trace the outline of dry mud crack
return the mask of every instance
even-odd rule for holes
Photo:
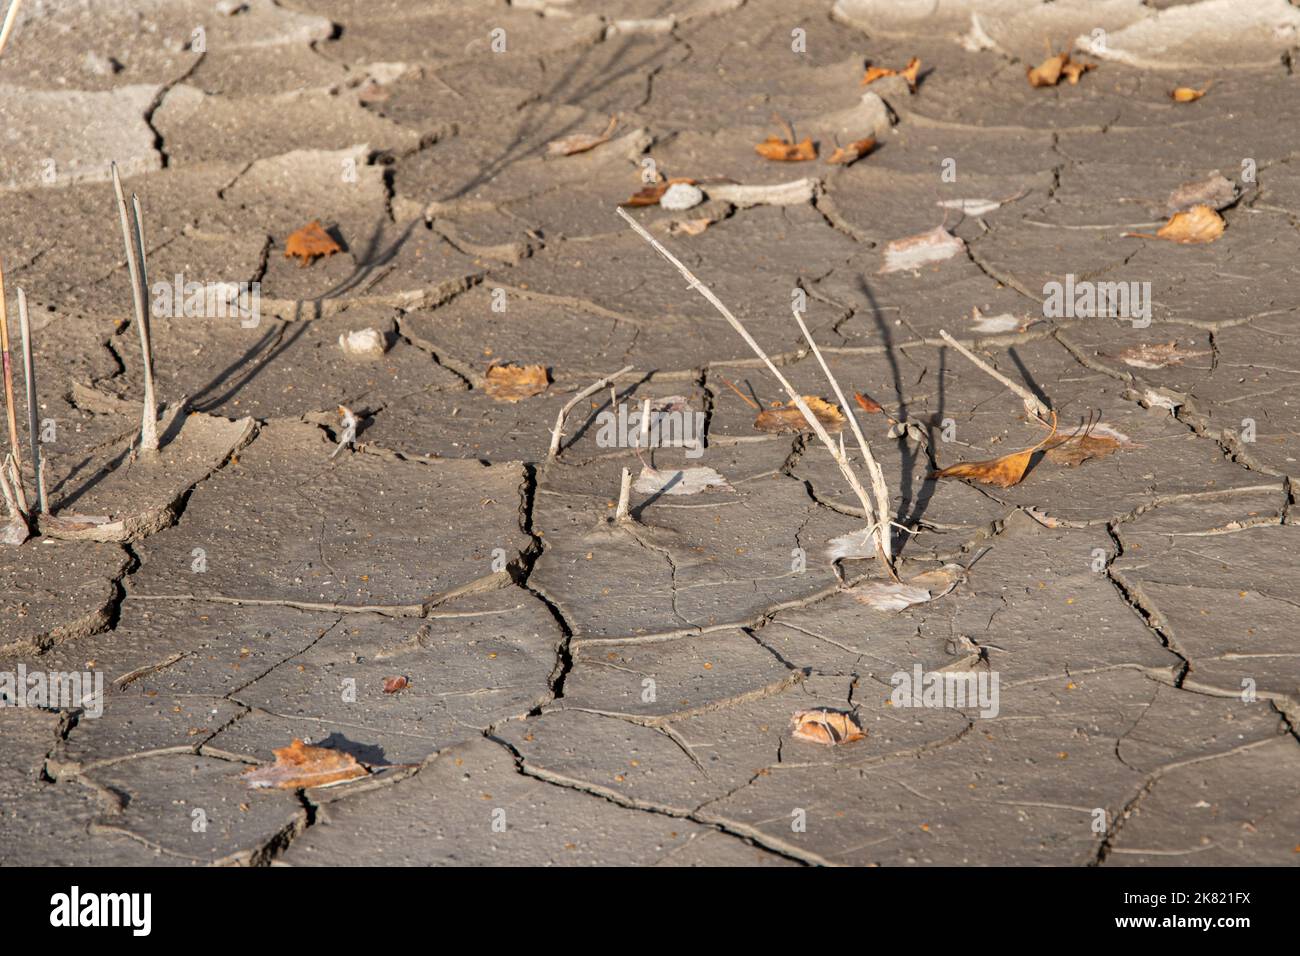
[[[923,18],[882,0],[675,0],[436,0],[384,5],[338,0],[158,3],[144,12],[58,0],[23,9],[0,59],[0,233],[20,435],[29,421],[15,289],[24,289],[36,362],[36,422],[49,512],[0,554],[0,864],[23,864],[1296,865],[1300,824],[1300,542],[1292,509],[1300,462],[1298,83],[1289,66],[1300,9],[1272,0],[1220,23],[1220,3],[1107,4],[1109,46],[1091,48],[1092,16],[1071,5],[1007,0],[972,25],[967,4],[944,4]],[[891,585],[860,533],[869,509],[782,390],[837,402],[790,306],[794,303],[847,397],[833,432],[863,474],[847,412],[855,412],[882,471],[898,585]],[[336,787],[251,791],[240,777],[297,738],[352,755],[372,772]],[[770,356],[780,376],[614,212],[633,195],[672,180],[676,194],[627,211],[715,293]],[[111,180],[113,163],[142,208],[152,364],[147,368]],[[1212,243],[1149,240],[1189,195],[1203,199],[1227,227]],[[865,737],[828,748],[793,735],[792,715],[812,707],[850,714]],[[1047,89],[1025,82],[1048,33],[1097,68]],[[935,477],[945,466],[996,459],[1045,442],[1011,485]],[[754,150],[786,123],[816,143],[817,160],[773,163]],[[1068,275],[1071,289],[1124,288],[1121,315],[1051,300]],[[285,254],[291,235],[318,219],[330,242],[308,266]],[[25,436],[6,480],[37,510],[38,481]],[[148,384],[159,397],[160,449],[140,446],[141,402]],[[942,568],[952,589],[892,603],[911,580]],[[861,85],[865,65],[901,65],[923,61],[915,90],[899,75]],[[76,676],[77,694],[21,685],[18,675]],[[876,146],[848,165],[826,162],[834,150],[872,136]],[[1029,414],[1021,391],[1051,407],[1058,433]],[[1168,92],[1194,79],[1208,94],[1180,104]],[[644,448],[640,415],[649,407],[657,429]]]

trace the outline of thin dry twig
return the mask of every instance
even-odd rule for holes
[[[882,471],[860,427],[853,406],[847,399],[814,340],[798,308],[792,304],[792,313],[812,351],[828,380],[840,406],[847,417],[866,464],[876,502],[877,522],[874,529],[878,549],[882,551],[886,561],[892,563],[892,545],[889,516],[891,512],[889,495]],[[847,460],[844,449],[843,435],[841,431],[839,452],[840,458]]]
[[[761,406],[751,398],[743,394],[736,385],[724,377],[720,376],[721,380],[729,387],[745,402],[756,410],[761,410]]]
[[[3,374],[4,394],[11,453],[17,462],[21,463],[21,452],[17,428],[12,375],[12,363],[9,339],[9,330],[2,263],[0,263],[0,357],[3,363]]]
[[[887,520],[887,515],[876,516],[876,508],[845,456],[841,454],[820,421],[813,413],[802,397],[743,325],[706,285],[691,273],[689,269],[638,223],[621,208],[616,212],[625,219],[633,229],[686,278],[688,284],[698,292],[723,316],[778,380],[819,439],[830,453],[861,504],[870,526],[876,528],[877,522]],[[897,581],[890,557],[880,548],[878,539],[877,556],[889,577]]]
[[[632,480],[631,472],[628,468],[624,467],[621,474],[620,494],[615,516],[615,521],[619,523],[627,522],[631,518],[629,509]]]
[[[26,297],[23,289],[18,286],[17,293],[21,341],[23,352],[25,388],[28,413],[29,440],[32,467],[36,480],[38,509],[42,514],[47,512],[47,501],[43,473],[44,463],[41,455],[38,421],[37,391],[35,369],[35,359],[32,343],[29,316]]]
[[[633,369],[633,366],[629,365],[603,378],[574,396],[559,411],[552,433],[547,456],[548,461],[554,460],[559,454],[562,435],[562,429],[567,415],[578,403]]]
[[[0,25],[0,54],[2,54],[11,33],[16,24],[17,14],[23,0],[12,0],[2,25]]]
[[[144,247],[142,227],[138,220],[139,202],[133,195],[133,204],[137,220],[133,229],[129,219],[128,209],[117,168],[114,162],[111,169],[132,288],[134,310],[141,343],[144,372],[144,391],[140,449],[151,453],[158,449],[157,406],[154,390],[150,332],[146,312],[147,289],[143,263]]]
[[[1027,389],[1011,380],[1006,376],[999,372],[960,343],[944,330],[940,329],[940,336],[979,368],[1004,385],[1020,397],[1024,402],[1026,409],[1043,420],[1051,415],[1051,409]]]

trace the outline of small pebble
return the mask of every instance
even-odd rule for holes
[[[680,211],[689,209],[702,203],[704,199],[704,193],[697,187],[688,183],[676,183],[669,187],[660,199],[661,208],[671,211]]]

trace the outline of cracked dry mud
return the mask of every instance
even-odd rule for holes
[[[102,714],[94,706],[0,707],[0,864],[1295,865],[1300,861],[1300,559],[1292,483],[1300,473],[1299,145],[1300,9],[1282,0],[1075,3],[728,0],[250,0],[230,16],[206,0],[29,4],[0,63],[0,229],[8,290],[23,286],[32,306],[52,503],[122,520],[92,540],[50,532],[0,551],[0,669],[103,674]],[[640,187],[645,159],[711,193],[695,210],[632,210],[736,313],[802,393],[834,400],[787,309],[796,288],[834,375],[884,408],[861,418],[887,478],[903,577],[955,562],[965,576],[940,599],[889,612],[857,600],[878,565],[827,557],[828,541],[863,527],[860,503],[812,435],[757,430],[756,410],[785,399],[776,380],[718,315],[613,214]],[[144,378],[108,173],[113,159],[144,205],[151,278],[261,284],[261,321],[156,315],[152,331],[160,401],[189,403],[158,460],[131,456]],[[582,389],[626,364],[613,401],[669,403],[704,421],[704,454],[660,446],[643,457],[659,471],[712,467],[728,484],[692,495],[632,493],[633,523],[612,522],[622,469],[640,473],[642,455],[601,439],[609,387],[581,400],[569,415],[559,456],[547,456],[556,413]],[[1075,465],[1041,458],[1009,489],[931,477],[936,468],[1013,452],[1043,438],[1017,398],[942,341],[941,328],[1052,405],[1065,436],[1091,424],[1124,441]],[[350,752],[375,772],[330,789],[249,791],[239,776],[297,737]],[[1220,240],[1187,246],[1120,235],[1159,226],[1171,191],[1219,170],[1234,186]],[[1151,322],[1045,315],[1043,286],[1068,274],[1098,282],[1150,282]],[[999,706],[894,707],[894,677],[914,670],[997,676]],[[778,113],[822,150],[873,134],[878,148],[850,166],[768,162],[755,154]],[[944,225],[966,248],[948,261],[884,273],[886,244]],[[806,707],[854,712],[866,738],[830,748],[793,738],[790,715]],[[1045,34],[1099,65],[1076,85],[1029,87]],[[491,396],[493,363],[546,366],[546,391],[512,403]],[[303,269],[283,255],[288,234],[320,218],[343,248]],[[899,77],[860,86],[864,63],[901,66],[916,55],[924,66],[914,94]],[[569,158],[547,155],[553,139],[603,130],[614,115],[609,141]],[[338,337],[371,327],[386,344],[382,358],[345,357]],[[359,414],[356,445],[337,454],[340,404]],[[926,442],[887,438],[888,419],[915,422]],[[1200,101],[1174,104],[1169,89],[1214,81]]]

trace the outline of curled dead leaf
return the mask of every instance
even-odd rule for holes
[[[661,181],[644,187],[619,205],[629,207],[641,207],[658,205],[661,199],[671,186],[679,183],[694,185],[696,181],[690,178],[678,177]]]
[[[1171,91],[1169,95],[1175,102],[1182,103],[1193,102],[1203,97],[1211,86],[1207,83],[1205,87],[1199,90],[1189,87],[1178,87]]]
[[[301,268],[309,265],[317,258],[330,256],[343,250],[324,228],[319,220],[315,220],[293,233],[287,238],[285,246],[285,258],[299,258]]]
[[[395,694],[409,687],[409,679],[405,676],[398,676],[385,678],[383,684],[383,692],[386,694]]]
[[[247,770],[242,776],[247,786],[251,788],[301,789],[331,786],[369,775],[370,771],[359,763],[352,755],[335,749],[309,745],[300,739],[294,739],[289,746],[273,750],[276,759],[274,763]]]
[[[917,86],[920,63],[920,58],[912,57],[902,71],[876,66],[871,66],[867,68],[861,81],[860,85],[868,85],[882,78],[892,76],[901,76],[906,80],[910,92],[915,92]]]
[[[511,364],[501,365],[493,365],[487,368],[485,390],[493,400],[513,403],[539,394],[545,391],[549,384],[549,376],[545,365],[534,365],[520,366]]]
[[[817,151],[813,142],[809,137],[796,144],[793,128],[778,117],[772,117],[786,130],[786,139],[771,135],[762,143],[755,145],[755,151],[768,160],[788,162],[807,161],[816,159]]]
[[[868,414],[883,413],[883,407],[868,396],[860,392],[854,392],[854,398],[858,405]]]
[[[617,116],[611,116],[607,128],[599,135],[577,133],[551,141],[547,146],[547,154],[551,156],[570,156],[587,151],[609,141],[617,125]]]
[[[1055,86],[1059,82],[1064,66],[1070,60],[1067,51],[1050,56],[1036,67],[1027,69],[1027,76],[1031,87]]]
[[[796,739],[826,745],[836,745],[865,739],[866,735],[851,714],[820,708],[797,710],[792,716],[792,736]]]
[[[1052,440],[1056,433],[1056,416],[1053,412],[1052,428],[1047,438],[1033,446],[1024,450],[989,460],[958,463],[943,469],[935,474],[936,478],[961,478],[1006,488],[1016,485],[1023,479],[1032,459],[1033,454]]]
[[[754,423],[754,427],[762,431],[777,433],[805,431],[811,427],[797,406],[792,402],[781,406],[761,411]],[[845,419],[838,407],[814,396],[803,396],[804,401],[817,419],[827,431],[832,433],[840,431],[845,423]]]
[[[1050,56],[1036,67],[1027,68],[1027,77],[1031,87],[1055,87],[1064,76],[1070,85],[1076,85],[1083,74],[1096,68],[1096,63],[1072,61],[1067,51]]]
[[[1085,73],[1096,68],[1096,64],[1089,62],[1081,62],[1069,60],[1062,66],[1061,71],[1070,85],[1077,85],[1080,77]]]
[[[872,136],[861,140],[855,141],[843,147],[837,146],[826,160],[827,164],[838,165],[850,165],[871,151],[876,146],[876,141]]]
[[[1210,206],[1202,204],[1174,214],[1155,234],[1139,233],[1124,233],[1124,237],[1145,238],[1157,238],[1184,244],[1199,244],[1212,242],[1223,234],[1225,227],[1224,219]]]
[[[811,139],[806,138],[797,144],[774,136],[769,136],[764,142],[756,145],[754,150],[768,160],[790,162],[815,160],[817,153],[816,148]]]

